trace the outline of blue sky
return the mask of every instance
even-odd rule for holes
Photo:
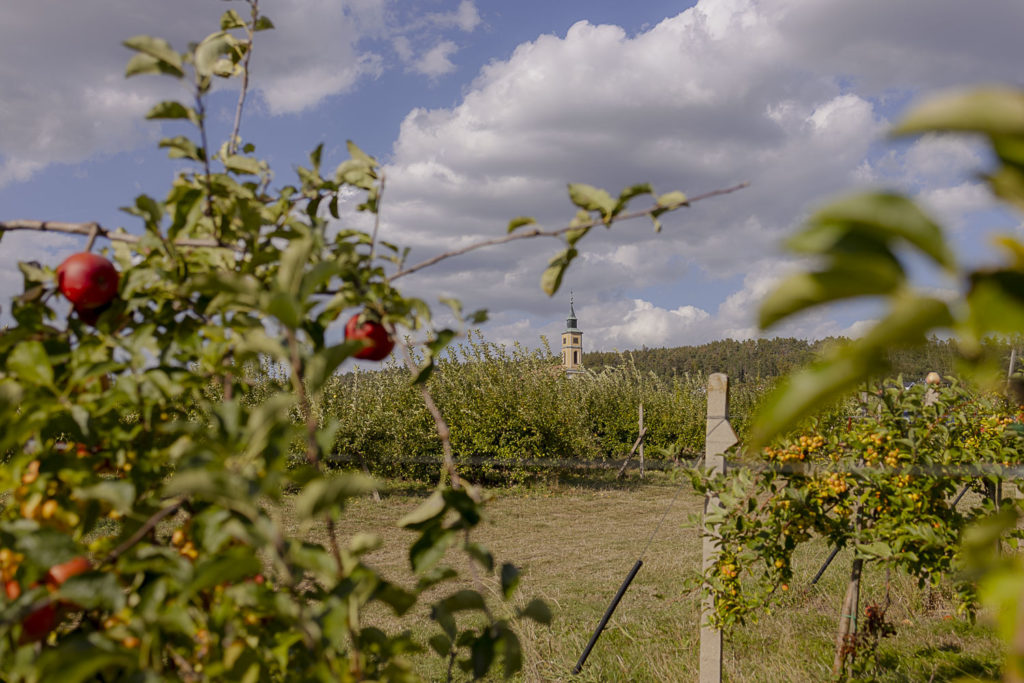
[[[542,334],[555,338],[564,322],[571,287],[588,349],[670,346],[760,335],[753,322],[758,300],[794,263],[776,246],[814,206],[839,193],[869,187],[893,187],[913,193],[949,226],[962,259],[987,258],[986,231],[1020,231],[1020,219],[993,206],[974,174],[985,166],[985,153],[972,141],[952,137],[893,142],[884,133],[910,102],[938,88],[1018,80],[1023,49],[1014,32],[1024,24],[1024,4],[998,1],[911,0],[895,3],[820,0],[702,0],[698,3],[581,1],[507,3],[478,0],[261,0],[261,7],[279,28],[261,35],[254,52],[253,93],[242,133],[272,165],[282,185],[317,143],[325,142],[325,167],[342,161],[347,137],[384,162],[388,180],[382,223],[383,237],[413,247],[413,260],[500,233],[513,215],[534,215],[545,227],[559,227],[573,216],[564,183],[587,182],[615,191],[639,181],[695,194],[749,180],[751,188],[673,215],[659,236],[646,223],[625,224],[582,241],[583,253],[554,301],[541,294],[537,281],[557,242],[532,242],[466,256],[404,282],[428,299],[450,294],[493,313],[484,334],[493,341],[536,344]],[[134,219],[117,211],[141,192],[163,196],[175,169],[154,143],[175,129],[140,120],[153,101],[175,94],[156,78],[123,79],[124,38],[143,33],[166,37],[179,48],[215,29],[217,16],[230,5],[219,0],[95,0],[85,3],[39,0],[6,9],[0,41],[0,217],[101,222],[136,230]],[[20,286],[15,261],[30,258],[54,264],[82,245],[77,238],[19,233],[0,241],[0,307]],[[858,333],[872,313],[871,306],[846,306],[810,315],[764,334],[812,337]],[[229,131],[235,92],[213,97],[213,138]]]

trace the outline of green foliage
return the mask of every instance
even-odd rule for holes
[[[508,349],[485,341],[476,333],[467,340],[449,347],[436,361],[436,368],[426,384],[445,415],[450,431],[451,445],[460,472],[472,478],[507,484],[592,464],[595,460],[624,458],[638,435],[638,405],[643,403],[648,458],[695,457],[703,448],[706,377],[702,374],[667,378],[640,370],[630,357],[620,357],[621,365],[569,376],[547,348],[530,350],[518,345]],[[314,412],[320,424],[334,423],[336,429],[332,459],[340,465],[366,467],[372,474],[421,480],[435,477],[440,443],[429,413],[400,369],[392,366],[381,371],[356,370],[330,379]],[[766,382],[751,382],[736,388],[731,395],[735,423],[742,434],[756,403],[769,386]],[[273,370],[263,367],[252,379],[260,396],[269,396],[283,385]]]
[[[271,170],[236,135],[216,151],[206,144],[205,101],[214,79],[242,75],[253,32],[272,27],[251,2],[251,19],[228,9],[218,31],[180,53],[162,39],[140,36],[124,42],[135,53],[125,73],[169,75],[191,89],[192,102],[162,101],[146,117],[187,121],[194,132],[159,142],[172,156],[196,162],[178,173],[164,200],[141,195],[124,211],[140,219],[145,229],[139,243],[116,242],[111,254],[122,275],[119,295],[92,327],[77,316],[60,320],[50,268],[23,265],[26,293],[12,305],[16,325],[0,333],[0,492],[0,571],[6,590],[0,602],[0,653],[4,680],[416,680],[405,654],[424,648],[404,632],[387,634],[359,617],[376,602],[399,616],[407,614],[425,589],[457,576],[449,568],[408,589],[389,582],[360,559],[377,541],[357,532],[345,543],[336,525],[348,501],[374,488],[363,474],[330,472],[326,467],[343,419],[358,420],[365,410],[354,404],[330,419],[319,420],[339,365],[363,344],[333,341],[330,329],[345,311],[360,310],[394,330],[430,330],[430,309],[424,301],[402,295],[385,278],[384,265],[402,261],[397,246],[378,244],[364,231],[331,228],[325,213],[337,218],[339,194],[353,189],[366,196],[360,210],[377,212],[380,188],[377,162],[349,142],[349,156],[328,179],[321,175],[321,148],[313,151],[310,168],[297,168],[298,182],[271,190]],[[436,613],[473,612],[475,617],[456,629],[454,619],[438,617],[451,656],[478,678],[500,663],[506,677],[521,668],[522,658],[512,619],[495,619],[483,594],[438,590]],[[453,480],[436,489],[442,504],[432,516],[410,526],[411,564],[421,573],[437,567],[455,544],[490,574],[496,560],[469,536],[481,518],[482,494]],[[289,505],[301,524],[327,526],[327,548],[288,535],[273,510]],[[77,558],[87,569],[65,581],[49,579],[51,567]],[[54,613],[54,628],[30,629],[32,615]],[[438,354],[452,336],[449,330],[430,332]],[[391,371],[386,376],[406,390],[410,381]],[[533,607],[522,618],[543,620],[544,611]],[[513,585],[498,600],[513,599]]]
[[[274,27],[252,0],[248,19],[228,8],[216,31],[181,52],[162,39],[141,35],[123,42],[133,53],[125,75],[163,75],[179,81],[192,99],[158,103],[146,118],[188,124],[190,133],[159,140],[171,159],[185,159],[164,199],[142,195],[123,210],[143,223],[138,241],[115,240],[110,252],[120,271],[120,292],[106,308],[61,318],[51,268],[21,263],[25,293],[11,305],[15,326],[0,332],[0,577],[0,654],[4,681],[179,680],[303,681],[418,680],[406,655],[430,649],[475,679],[494,671],[509,678],[524,665],[516,629],[523,619],[548,625],[552,612],[538,599],[515,609],[519,572],[472,538],[487,496],[461,479],[451,446],[464,458],[488,457],[482,476],[500,476],[546,448],[573,453],[596,447],[575,428],[557,425],[539,411],[561,400],[567,379],[543,356],[522,357],[544,379],[511,388],[491,363],[443,355],[457,332],[433,327],[430,305],[393,287],[408,252],[339,221],[341,198],[356,194],[358,212],[379,213],[382,183],[378,162],[349,140],[347,158],[325,174],[322,144],[313,150],[293,183],[275,187],[270,168],[240,136],[241,116],[220,148],[207,142],[207,101],[215,80],[246,76],[255,33]],[[330,471],[329,463],[339,454],[381,474],[438,477],[437,491],[402,524],[410,533],[408,561],[420,579],[410,588],[392,583],[361,559],[380,539],[355,530],[346,543],[338,527],[351,500],[372,490],[375,482],[363,473]],[[410,377],[393,365],[381,372],[337,376],[340,365],[365,347],[364,341],[338,341],[334,330],[352,314],[379,323],[391,339],[414,334]],[[582,211],[565,233],[568,249],[555,258],[544,288],[553,294],[593,220],[609,225],[633,197],[651,190],[637,184],[613,200],[602,191],[578,185],[571,195]],[[432,617],[441,631],[417,643],[406,629],[392,634],[365,623],[362,615],[380,607],[404,617],[430,588]],[[326,546],[289,534],[274,510],[289,507],[303,530],[325,529]],[[468,558],[475,588],[447,589],[454,578],[450,549]],[[505,392],[478,394],[472,412],[455,397],[488,384]],[[521,433],[501,430],[516,399]],[[500,572],[500,596],[485,592],[482,577]],[[455,416],[450,431],[429,392],[448,393],[437,403]],[[74,576],[54,578],[59,566],[74,566]],[[464,321],[458,301],[444,300],[459,320]],[[464,320],[480,324],[487,314],[477,310]],[[491,349],[478,341],[472,351],[487,357]],[[533,222],[519,217],[508,230]]]
[[[892,347],[920,347],[932,333],[952,331],[952,342],[965,375],[993,387],[1006,367],[993,364],[984,351],[992,336],[1018,342],[1024,329],[1024,245],[1016,236],[999,236],[995,241],[1006,254],[1005,262],[976,269],[956,265],[942,230],[907,198],[890,194],[870,194],[843,199],[819,211],[789,247],[821,257],[824,269],[796,275],[768,296],[761,313],[766,326],[800,311],[845,297],[878,296],[887,310],[863,337],[841,346],[787,380],[768,400],[753,428],[751,447],[756,451],[824,405],[843,396],[869,378],[889,371]],[[813,499],[822,510],[802,528],[829,536],[838,544],[853,543],[861,559],[900,567],[924,580],[948,571],[966,553],[973,568],[964,590],[973,591],[980,580],[981,593],[1001,609],[1009,650],[1007,677],[1019,677],[1022,669],[1020,605],[1021,583],[1006,580],[1007,563],[977,553],[976,535],[993,540],[1015,531],[1016,510],[1011,510],[974,529],[964,529],[969,517],[944,506],[959,475],[947,468],[970,463],[1019,463],[1020,449],[1018,433],[1005,433],[1006,416],[989,425],[989,418],[957,408],[932,417],[925,431],[913,426],[930,411],[911,394],[891,404],[900,407],[905,423],[880,424],[875,434],[912,449],[912,466],[926,468],[923,476],[915,471],[893,491],[895,470],[877,474],[856,465],[869,457],[856,436],[828,442],[828,451],[839,467],[830,482],[856,492],[855,527],[834,520],[832,509],[842,509],[838,490],[832,508],[815,497],[815,477],[800,471],[754,487],[795,510],[804,510]],[[989,87],[937,97],[912,110],[894,132],[899,135],[944,132],[980,134],[990,146],[997,168],[984,176],[994,196],[1017,208],[1024,207],[1024,95],[1016,89]],[[939,300],[905,276],[907,251],[932,263],[968,286],[950,300]],[[750,530],[736,517],[725,522],[727,539],[751,550]],[[764,547],[754,550],[765,558],[778,557],[784,573],[787,559],[784,552]],[[754,505],[761,519],[782,517]],[[842,666],[845,655],[837,645],[837,665]],[[749,606],[734,601],[737,613]],[[718,585],[711,585],[728,602]]]
[[[973,618],[977,605],[976,553],[959,543],[972,522],[992,511],[990,498],[961,500],[960,490],[993,491],[1002,468],[1019,466],[1024,460],[1024,435],[999,396],[973,394],[957,384],[936,389],[920,384],[906,389],[901,382],[887,382],[862,393],[862,402],[846,421],[827,429],[811,429],[793,434],[764,449],[762,460],[717,476],[698,471],[692,475],[697,490],[718,493],[723,507],[710,509],[706,523],[715,526],[720,550],[701,582],[715,600],[714,622],[729,627],[777,602],[793,580],[793,557],[806,543],[823,536],[832,548],[851,548],[862,563],[902,572],[917,580],[919,587],[937,587],[944,579],[952,583],[958,610]],[[857,655],[863,668],[878,642],[862,632],[846,652]],[[884,632],[892,628],[891,623],[877,624]]]
[[[843,298],[881,295],[889,310],[870,333],[836,351],[792,379],[771,401],[773,406],[791,405],[791,409],[766,411],[755,430],[755,448],[792,425],[806,411],[842,394],[866,379],[891,370],[887,354],[893,347],[922,346],[933,332],[951,329],[956,333],[956,350],[976,376],[988,369],[984,349],[987,336],[1020,334],[1024,323],[1022,288],[1024,269],[1024,246],[1012,236],[1000,236],[997,241],[1009,257],[1006,265],[968,270],[959,270],[941,228],[910,200],[895,194],[866,194],[839,200],[816,213],[801,232],[789,241],[794,251],[817,255],[826,260],[826,269],[793,276],[768,295],[760,315],[765,327],[810,307]],[[935,98],[912,111],[894,131],[898,135],[950,131],[979,133],[988,139],[999,167],[985,177],[995,195],[1009,203],[1024,207],[1024,164],[1021,115],[1022,93],[1011,89],[987,88]],[[893,248],[902,245],[971,285],[964,296],[951,304],[936,300],[905,278],[904,255]]]

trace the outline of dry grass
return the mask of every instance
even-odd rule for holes
[[[526,658],[522,681],[678,681],[697,680],[698,600],[683,589],[683,581],[700,567],[700,541],[690,517],[701,513],[702,501],[687,484],[644,558],[644,564],[579,676],[570,673],[603,612],[678,489],[663,475],[649,483],[552,485],[497,493],[487,507],[488,519],[473,535],[488,546],[498,561],[512,561],[524,569],[519,601],[541,596],[552,606],[556,618],[550,628],[526,622],[520,630]],[[816,587],[808,583],[828,552],[822,544],[797,558],[798,579],[774,612],[730,634],[725,643],[724,668],[727,681],[829,681],[835,623],[850,557],[841,553]],[[903,576],[892,577],[893,603],[889,613],[899,632],[880,645],[878,681],[949,681],[964,676],[998,676],[1001,647],[991,628],[957,618],[941,590],[929,597]],[[342,532],[373,531],[384,538],[384,546],[366,558],[389,579],[412,584],[405,552],[412,535],[396,527],[395,521],[418,504],[427,492],[391,489],[379,503],[368,498],[353,501],[345,516]],[[429,622],[425,600],[401,628],[410,628],[423,640],[437,629]],[[867,570],[861,603],[883,599],[884,572]],[[417,665],[428,680],[444,680],[440,659],[426,654],[417,657]],[[399,622],[381,611],[367,617],[383,627],[398,628]],[[454,552],[448,558],[461,573],[467,573],[464,559]],[[487,589],[497,594],[496,581],[487,579]]]

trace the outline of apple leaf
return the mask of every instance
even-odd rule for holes
[[[200,122],[199,117],[195,110],[176,101],[162,101],[153,107],[146,115],[146,119],[186,119],[198,126]]]
[[[526,607],[519,611],[520,616],[526,617],[541,624],[550,625],[552,618],[552,614],[550,609],[544,601],[536,597],[528,603]]]
[[[595,211],[600,213],[602,218],[606,220],[611,217],[616,204],[607,191],[582,183],[570,183],[568,187],[569,197],[575,205],[587,211]]]
[[[519,216],[509,221],[507,232],[510,233],[523,226],[532,224],[536,224],[536,220],[534,218],[525,216]]]
[[[542,275],[541,280],[541,287],[544,292],[552,297],[558,290],[561,285],[564,273],[571,262],[578,254],[575,248],[569,247],[554,257],[549,261],[549,265]]]
[[[511,598],[519,584],[521,574],[519,569],[510,563],[503,563],[500,574],[501,586],[503,596],[507,601]]]
[[[1016,88],[988,86],[971,90],[953,92],[933,97],[914,107],[892,131],[892,135],[906,135],[937,131],[953,131],[976,132],[994,136],[1008,135],[1015,136],[1024,135],[1024,92]]]
[[[139,73],[151,73],[158,72],[183,78],[184,74],[181,55],[173,49],[167,41],[147,35],[139,35],[124,41],[123,45],[140,53],[131,60],[126,70],[126,75],[130,76]]]
[[[220,26],[221,30],[227,30],[237,28],[244,28],[246,24],[238,12],[233,9],[229,9],[220,17]]]
[[[54,383],[54,371],[44,345],[38,341],[26,341],[18,344],[9,355],[7,361],[7,367],[9,371],[18,376],[24,381],[34,384],[52,387]]]

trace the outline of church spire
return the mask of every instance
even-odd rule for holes
[[[582,371],[582,337],[583,333],[578,327],[578,321],[574,309],[574,297],[570,291],[570,314],[566,321],[566,328],[562,334],[562,361],[567,373],[574,374]]]

